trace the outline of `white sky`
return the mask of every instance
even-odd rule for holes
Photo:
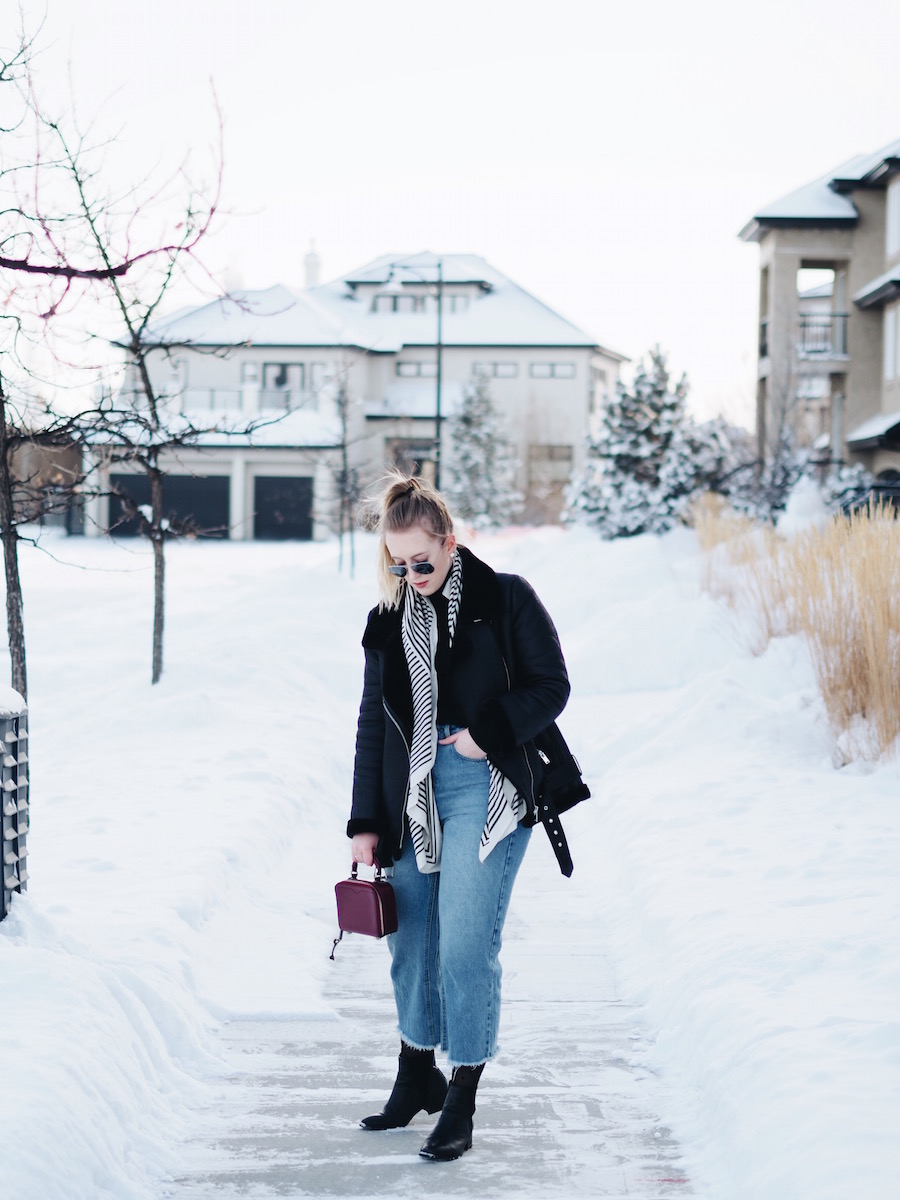
[[[68,71],[81,119],[96,116],[99,130],[121,134],[114,155],[119,181],[142,177],[158,163],[177,163],[192,148],[203,161],[216,135],[213,84],[225,121],[225,213],[206,258],[219,277],[251,287],[303,282],[303,258],[313,238],[329,279],[385,252],[476,252],[611,347],[636,357],[658,341],[691,379],[695,410],[751,421],[755,361],[758,251],[735,236],[756,209],[861,151],[872,151],[900,135],[896,66],[900,7],[883,0],[766,0],[740,7],[717,0],[544,0],[455,0],[451,5],[418,0],[176,0],[47,0],[38,73],[44,95],[63,95]],[[5,0],[0,41],[9,42],[16,28],[12,0]],[[26,20],[33,29],[46,5],[25,0]]]

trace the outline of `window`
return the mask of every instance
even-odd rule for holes
[[[332,378],[329,364],[320,362],[314,362],[309,365],[310,385],[311,389],[315,391],[319,390],[325,386]]]
[[[576,367],[574,363],[568,362],[532,362],[530,366],[530,377],[536,378],[572,379],[576,377]]]
[[[608,398],[608,375],[605,369],[592,366],[590,372],[589,401],[589,413],[594,414],[598,409],[600,403]]]
[[[470,297],[463,295],[445,295],[442,298],[442,307],[443,311],[453,313],[459,313],[467,311],[469,307]]]
[[[396,362],[396,374],[401,377],[406,378],[435,378],[437,373],[437,366],[435,362]]]
[[[537,489],[566,483],[571,475],[573,460],[573,449],[571,445],[549,444],[531,444],[528,448],[528,472],[531,485]]]
[[[373,302],[373,311],[380,313],[409,313],[425,311],[425,297],[408,294],[377,294]]]
[[[475,362],[473,366],[473,372],[494,378],[512,379],[518,377],[518,364],[511,362]]]
[[[886,202],[886,254],[889,259],[900,253],[900,177],[897,177],[888,187]]]
[[[572,447],[568,445],[540,444],[531,444],[529,448],[529,461],[560,462],[571,463],[573,455]]]
[[[417,439],[395,439],[385,444],[386,457],[389,463],[406,473],[416,475],[434,481],[434,469],[435,447],[432,441]]]
[[[884,377],[887,382],[895,378],[896,355],[897,341],[896,335],[897,327],[897,315],[900,309],[896,307],[885,310],[884,319]]]
[[[265,363],[263,367],[263,378],[260,404],[260,408],[284,408],[289,409],[297,406],[300,402],[300,394],[304,388],[304,363]]]
[[[255,362],[243,362],[241,365],[241,383],[245,385],[254,385],[258,383],[259,375],[259,365]]]

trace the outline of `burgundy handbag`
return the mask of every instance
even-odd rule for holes
[[[334,941],[330,958],[334,961],[334,953],[344,933],[360,933],[379,938],[396,931],[398,927],[396,903],[392,886],[384,876],[381,867],[376,862],[375,877],[371,881],[358,878],[358,864],[354,861],[350,878],[337,882],[335,889],[340,935]]]

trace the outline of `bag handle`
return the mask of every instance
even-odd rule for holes
[[[377,859],[374,860],[375,871],[374,882],[385,882],[385,877],[383,873],[383,869]],[[343,937],[343,930],[340,930],[338,937],[333,940],[332,952],[329,957],[331,961],[335,961],[335,952]],[[350,878],[355,881],[358,879],[358,862],[354,861],[352,863]]]
[[[376,858],[374,861],[375,872],[374,879],[375,882],[381,882],[385,881],[383,869]],[[352,864],[351,874],[350,878],[354,880],[358,879],[358,862],[354,861]]]

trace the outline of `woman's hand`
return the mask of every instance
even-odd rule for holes
[[[475,759],[486,759],[486,753],[474,740],[469,732],[468,728],[465,728],[440,740],[441,745],[454,744],[456,749],[463,757]]]
[[[352,861],[368,866],[374,865],[374,853],[379,841],[379,835],[372,833],[358,833],[351,840]]]

